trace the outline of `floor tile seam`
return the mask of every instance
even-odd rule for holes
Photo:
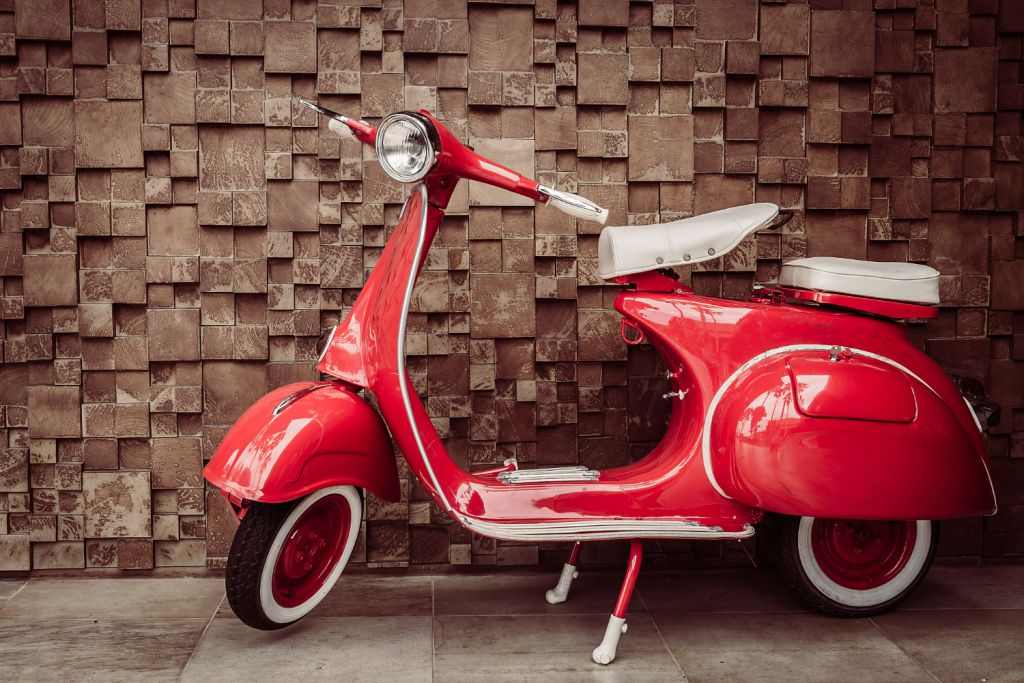
[[[435,635],[436,622],[435,595],[435,579],[432,575],[430,579],[431,599],[431,620],[430,624],[431,632],[431,679],[432,683],[436,677],[436,659],[437,653]]]
[[[9,604],[11,600],[15,598],[25,587],[28,583],[28,580],[24,580],[21,584],[15,591],[15,592],[1,602],[0,603],[0,615],[4,607]]]
[[[789,609],[757,610],[752,609],[746,610],[676,610],[661,608],[654,608],[649,610],[650,615],[661,615],[677,613],[700,614],[761,614],[765,615],[772,614],[803,614],[814,615],[819,614],[813,610],[797,608]],[[1024,607],[953,607],[919,608],[900,607],[889,614],[912,613],[959,612],[976,611],[1007,612],[1020,611],[1024,612]]]
[[[794,615],[801,614],[812,615],[819,614],[811,610],[797,608],[786,610],[777,609],[773,610],[692,610],[680,609],[676,610],[668,609],[659,608],[649,611],[650,616],[661,615],[682,614],[705,615],[715,614],[716,615]]]
[[[466,651],[440,652],[438,656],[443,659],[450,658],[459,658],[490,657],[494,658],[507,657],[554,657],[581,658],[580,661],[587,664],[592,663],[589,651],[585,652],[580,649],[566,649],[564,650],[518,650],[484,651],[480,650]],[[655,650],[629,650],[619,647],[618,655],[624,654],[630,657],[653,656],[666,653]],[[617,657],[613,663],[593,670],[599,673],[607,671],[615,671],[617,664],[622,661]],[[682,683],[688,683],[688,679],[684,676],[681,680]],[[624,664],[623,668],[630,666],[630,664]],[[672,668],[679,673],[673,664]],[[632,664],[639,664],[633,660]]]
[[[13,617],[3,617],[0,612],[0,625],[16,623],[63,622],[85,622],[94,623],[127,622],[168,621],[205,621],[209,618],[202,616],[149,616],[127,617],[121,616],[65,617],[45,617],[35,616]]]
[[[434,618],[457,617],[527,617],[531,618],[542,617],[575,617],[598,616],[608,616],[608,612],[603,611],[599,612],[567,612],[545,613],[440,613],[436,614]]]
[[[868,621],[876,628],[883,637],[918,666],[922,670],[938,683],[942,683],[941,679],[922,662],[902,646],[876,621],[874,617],[868,617]]]
[[[197,650],[206,634],[214,622],[218,613],[226,598],[226,594],[221,597],[198,638],[192,648],[186,661],[179,672],[176,678],[177,683],[181,682],[188,667],[195,655]]]
[[[21,591],[25,589],[29,582],[29,580],[25,579],[27,580],[22,581],[21,585],[16,589],[14,593],[9,596],[6,600],[4,604],[8,604],[10,600],[16,597]]]
[[[648,607],[641,591],[637,591],[637,596],[646,612],[649,615],[661,642],[666,651],[680,673],[681,679],[684,683],[688,683],[688,678],[680,663],[669,646],[652,612]]]
[[[890,614],[895,614],[907,612],[921,613],[926,612],[954,612],[977,611],[991,611],[995,612],[1008,611],[1024,611],[1024,606],[1018,607],[974,607],[966,606],[964,607],[944,607],[928,608],[902,607],[895,610]]]
[[[155,576],[105,576],[96,575],[92,576],[66,576],[54,577],[34,576],[24,580],[25,584],[49,584],[68,585],[76,583],[87,583],[98,582],[116,584],[137,584],[145,582],[173,582],[202,584],[207,583],[214,584],[223,582],[223,578],[213,577],[177,577]],[[203,540],[201,539],[189,539],[193,540]]]
[[[332,619],[380,619],[384,618],[407,619],[419,618],[420,619],[431,619],[431,614],[425,613],[409,614],[411,613],[363,614],[317,614],[314,612],[302,618],[301,621],[308,621]],[[215,618],[219,621],[230,620],[238,620],[233,614],[219,615]]]

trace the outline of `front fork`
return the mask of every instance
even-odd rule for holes
[[[251,501],[239,497],[222,490],[219,491],[228,504],[238,520],[239,522],[244,518],[248,511]]]

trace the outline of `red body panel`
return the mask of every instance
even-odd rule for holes
[[[270,392],[250,407],[228,432],[204,470],[205,478],[226,493],[247,500],[275,503],[296,499],[321,488],[339,485],[353,485],[366,488],[385,500],[397,500],[399,495],[396,463],[386,429],[378,414],[360,397],[334,384],[321,384],[305,382],[288,385]],[[294,395],[298,397],[274,416],[274,410],[284,399]]]
[[[628,519],[690,520],[703,525],[718,526],[728,533],[740,532],[757,514],[746,506],[723,498],[710,488],[699,465],[689,466],[699,455],[699,426],[676,411],[664,440],[649,456],[632,465],[602,472],[599,482],[549,482],[508,486],[491,477],[464,472],[450,459],[418,396],[409,388],[407,406],[400,382],[405,379],[404,367],[399,367],[402,298],[410,273],[415,273],[416,244],[422,244],[423,254],[439,224],[442,213],[428,205],[424,240],[416,238],[423,209],[422,199],[414,192],[379,262],[348,318],[337,328],[318,370],[370,389],[377,398],[380,409],[415,476],[442,507],[447,502],[462,521],[472,528],[473,519],[500,523],[547,523],[577,520]]]
[[[859,519],[937,519],[992,513],[996,507],[981,436],[967,405],[949,378],[907,340],[904,329],[896,323],[802,306],[763,301],[729,302],[687,295],[623,293],[616,302],[619,310],[635,318],[666,358],[684,364],[702,410],[693,417],[707,423],[706,467],[723,493],[750,506],[786,514]],[[794,397],[794,374],[817,385],[797,390],[817,417],[801,412]],[[837,361],[828,360],[833,346],[845,347]],[[802,345],[819,347],[813,350],[784,350]],[[857,352],[880,356],[883,361]]]
[[[747,370],[735,384],[715,415],[710,439],[714,475],[726,493],[749,504],[787,514],[835,518],[900,520],[950,518],[992,512],[993,502],[987,471],[971,438],[977,428],[964,426],[932,390],[914,379],[911,391],[918,411],[911,421],[809,417],[796,408],[788,364],[808,358],[824,359],[826,351],[781,354]],[[863,401],[869,401],[886,383],[862,386]],[[843,382],[843,360],[825,379]],[[902,417],[898,406],[893,417]]]
[[[931,519],[992,512],[995,506],[980,434],[966,404],[938,366],[910,344],[902,327],[889,321],[765,299],[743,302],[702,298],[660,273],[643,273],[623,279],[638,289],[622,292],[614,303],[659,351],[669,368],[673,388],[679,392],[665,437],[651,453],[631,465],[600,472],[598,479],[507,484],[498,479],[501,467],[486,473],[466,473],[451,459],[406,374],[403,332],[415,282],[459,178],[477,179],[538,200],[537,183],[468,151],[436,121],[442,149],[434,169],[412,192],[402,216],[348,317],[335,330],[316,369],[373,392],[385,421],[419,483],[445,512],[478,534],[514,539],[655,537],[692,526],[704,535],[747,536],[765,510],[827,517]],[[228,435],[206,472],[213,483],[240,497],[284,500],[329,483],[362,483],[387,499],[397,494],[396,471],[379,417],[353,394],[337,389],[322,389],[301,398],[274,419],[268,415],[284,393],[272,393],[251,409]],[[827,360],[831,347],[847,348],[836,362]]]

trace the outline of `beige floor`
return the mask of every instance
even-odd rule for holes
[[[619,576],[604,572],[583,573],[568,603],[549,607],[542,598],[555,575],[510,573],[431,576],[378,576],[362,574],[345,577],[317,612],[290,629],[271,633],[250,630],[233,617],[224,600],[220,578],[77,578],[0,581],[0,681],[283,681],[427,681],[526,680],[669,681],[1024,681],[1024,564],[981,567],[935,567],[923,586],[900,609],[875,619],[836,620],[802,610],[770,572],[753,570],[654,572],[642,575],[617,660],[607,668],[590,663],[589,653],[601,636]]]

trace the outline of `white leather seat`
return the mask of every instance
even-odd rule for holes
[[[771,222],[778,213],[778,206],[770,203],[755,203],[730,208],[672,222],[651,225],[607,227],[601,232],[598,247],[599,276],[606,279],[667,267],[697,263],[719,257],[736,247],[746,236]]]
[[[790,261],[782,266],[779,278],[779,285],[850,295],[931,305],[939,305],[939,272],[925,265],[897,262],[877,262],[831,257],[813,257]]]

